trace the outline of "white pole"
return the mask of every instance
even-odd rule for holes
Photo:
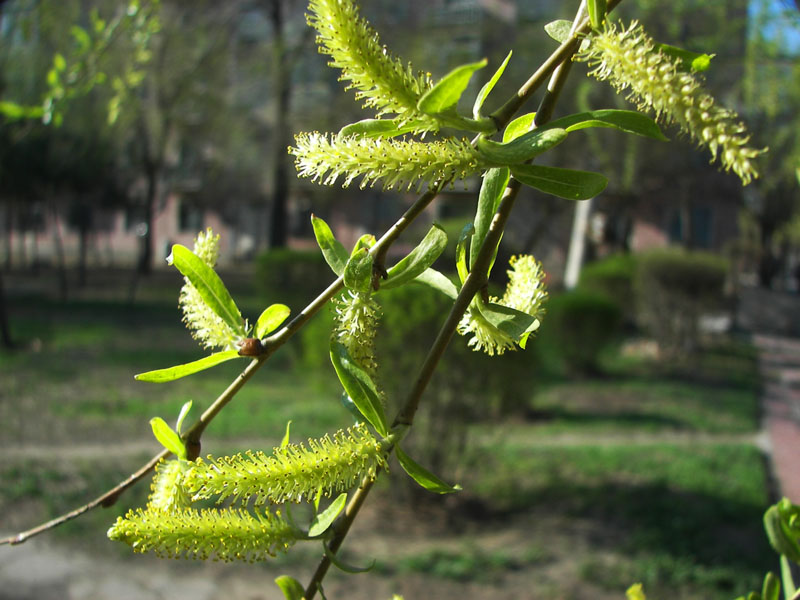
[[[591,210],[592,199],[577,202],[575,210],[571,235],[565,270],[564,283],[566,289],[571,290],[577,285],[580,273],[584,255],[586,234],[589,214]]]

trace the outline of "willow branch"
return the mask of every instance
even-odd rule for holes
[[[234,397],[276,350],[285,344],[307,321],[330,301],[343,288],[343,280],[340,276],[334,281],[293,319],[276,333],[264,340],[264,352],[253,360],[248,365],[227,388],[209,407],[192,427],[184,433],[183,438],[187,443],[188,457],[195,457],[199,454],[201,436],[207,426]],[[29,539],[74,519],[87,512],[100,506],[106,507],[112,505],[124,491],[149,474],[160,460],[169,455],[168,450],[163,450],[124,480],[95,499],[73,510],[47,522],[30,529],[0,540],[0,545],[13,545],[22,543]],[[427,207],[437,195],[442,186],[434,186],[419,198],[372,247],[371,253],[385,252]]]

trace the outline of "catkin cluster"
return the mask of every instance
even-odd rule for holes
[[[681,70],[679,62],[658,50],[655,43],[634,20],[627,29],[618,29],[614,24],[606,24],[605,28],[590,37],[588,46],[576,56],[577,60],[586,61],[591,68],[590,74],[600,80],[606,80],[619,92],[628,91],[628,99],[635,103],[640,110],[652,109],[658,118],[668,123],[674,123],[693,140],[709,148],[714,160],[718,158],[725,169],[737,174],[746,186],[759,175],[752,160],[766,150],[748,147],[749,135],[735,112],[720,106],[703,87],[696,74]]]

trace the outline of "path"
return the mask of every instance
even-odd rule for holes
[[[753,333],[753,341],[759,352],[759,360],[763,383],[762,394],[763,427],[767,435],[774,477],[780,494],[787,497],[795,503],[800,504],[800,295],[756,289],[741,290],[737,324]]]

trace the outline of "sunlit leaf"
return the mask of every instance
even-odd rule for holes
[[[355,362],[349,354],[345,346],[338,342],[332,340],[330,350],[331,360],[338,377],[345,391],[366,420],[383,436],[388,435],[388,427],[379,394],[375,385],[367,372]]]
[[[604,127],[617,129],[628,133],[632,133],[662,141],[669,140],[663,134],[655,121],[647,115],[634,111],[627,110],[607,109],[572,114],[555,120],[547,124],[545,128],[562,128],[569,132],[590,127]]]
[[[182,426],[183,422],[191,409],[193,403],[191,399],[182,406],[181,410],[177,419],[176,424],[175,430],[179,435],[182,430]]]
[[[415,131],[420,127],[418,123],[412,122],[408,122],[401,124],[398,120],[380,119],[366,119],[344,126],[339,132],[340,135],[352,135],[370,138],[389,138]]]
[[[287,575],[283,575],[276,578],[275,582],[284,594],[285,600],[304,600],[305,591],[301,584],[295,579]]]
[[[426,490],[436,493],[443,494],[456,492],[462,489],[459,485],[452,486],[445,482],[417,463],[397,446],[395,450],[399,463],[410,477]]]
[[[428,268],[413,281],[424,284],[442,293],[455,301],[458,294],[458,290],[453,282],[440,272],[432,268]]]
[[[288,306],[281,304],[273,304],[264,310],[258,319],[255,330],[255,334],[257,338],[261,339],[279,327],[284,322],[291,312]]]
[[[348,259],[348,253],[342,244],[336,240],[330,228],[324,220],[313,215],[311,217],[312,226],[316,240],[321,250],[325,260],[337,276],[341,276],[343,272]]]
[[[280,446],[282,448],[286,447],[289,443],[290,437],[290,428],[292,423],[292,419],[287,422],[285,433],[282,439]]]
[[[482,87],[477,96],[473,108],[473,115],[475,119],[480,118],[481,109],[486,99],[502,75],[512,55],[512,51],[510,51],[500,66],[495,72],[489,81]]]
[[[382,289],[390,289],[404,284],[416,278],[432,265],[445,249],[447,244],[447,235],[439,225],[434,224],[420,243],[409,254],[388,270],[386,279],[381,284]]]
[[[484,175],[479,194],[479,199],[474,222],[474,234],[470,246],[470,255],[469,266],[472,268],[497,210],[510,177],[510,172],[508,168],[494,168],[487,171]]]
[[[185,276],[196,289],[207,306],[218,316],[235,332],[243,337],[245,336],[243,320],[240,312],[224,284],[216,272],[201,259],[184,246],[175,244],[172,249],[169,261]]]
[[[417,107],[423,113],[434,115],[445,111],[456,106],[461,96],[467,87],[474,72],[486,66],[487,60],[485,59],[479,62],[462,65],[454,69],[446,75],[432,88],[423,95],[418,102]]]
[[[500,143],[484,138],[478,140],[477,149],[487,160],[498,166],[513,165],[527,161],[545,152],[563,141],[568,135],[566,130],[554,127],[544,129],[536,129],[523,134],[508,142]]]
[[[559,43],[563,43],[569,39],[572,26],[572,21],[560,19],[548,23],[543,27],[548,35]]]
[[[311,523],[308,533],[309,537],[315,537],[321,535],[327,530],[344,508],[346,503],[347,497],[347,493],[342,493],[323,511],[315,516]]]
[[[228,351],[218,352],[198,360],[188,363],[171,367],[138,374],[134,376],[136,380],[159,383],[171,381],[202,371],[227,361],[238,358],[242,358],[236,349]]]
[[[599,29],[601,26],[605,17],[607,10],[606,0],[587,0],[587,9],[589,14],[591,25],[593,29]]]
[[[171,429],[163,419],[159,417],[155,417],[150,420],[150,424],[154,435],[159,442],[168,450],[181,459],[186,459],[186,449],[184,444],[179,435],[172,429]]]
[[[604,190],[608,182],[607,178],[597,173],[537,165],[516,165],[511,168],[512,175],[522,183],[535,188],[543,192],[567,199],[574,200],[585,200],[595,197]]]
[[[467,278],[469,271],[466,257],[467,253],[467,245],[471,237],[474,233],[474,225],[471,223],[467,223],[463,228],[459,236],[456,246],[456,266],[458,275],[462,285]]]
[[[536,113],[532,112],[521,116],[515,119],[509,123],[504,132],[503,139],[504,143],[509,142],[528,132],[533,124]]]
[[[688,72],[701,72],[709,69],[711,61],[715,56],[714,54],[697,53],[677,47],[666,44],[656,43],[656,49],[662,53],[669,56],[677,61],[681,70]]]
[[[344,279],[344,285],[349,289],[360,292],[365,293],[369,292],[372,288],[373,266],[373,258],[369,253],[367,248],[362,247],[350,256],[346,264],[343,275]]]

